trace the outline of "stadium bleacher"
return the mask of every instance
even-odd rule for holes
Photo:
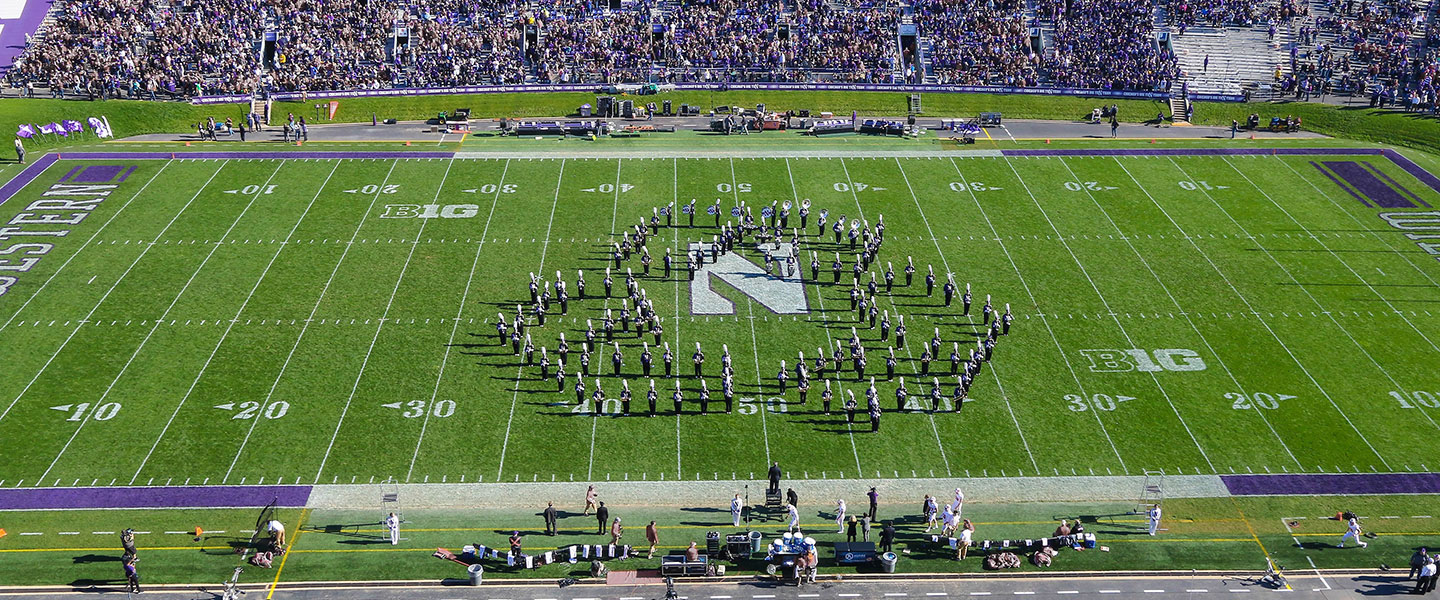
[[[1191,92],[1231,94],[1268,89],[1298,95],[1381,89],[1393,101],[1432,105],[1439,33],[1434,24],[1437,0],[911,0],[659,0],[519,2],[512,0],[340,0],[318,3],[307,0],[58,0],[42,31],[6,74],[7,83],[69,96],[159,98],[236,93],[534,83],[609,83],[709,81],[806,81],[917,83],[1155,91],[1179,90],[1183,80]],[[917,48],[900,49],[899,32],[907,28],[917,36]]]

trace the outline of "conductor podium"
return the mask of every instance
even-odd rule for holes
[[[770,515],[779,516],[785,512],[784,505],[781,493],[777,490],[767,490],[765,497],[765,514]]]

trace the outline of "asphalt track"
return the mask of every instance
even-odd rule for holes
[[[991,576],[932,579],[877,576],[840,578],[830,576],[804,586],[780,585],[765,577],[704,583],[680,581],[675,585],[680,600],[950,600],[954,598],[1103,598],[1107,600],[1173,598],[1225,598],[1241,594],[1311,600],[1406,594],[1415,584],[1405,579],[1406,569],[1385,572],[1379,570],[1341,573],[1287,572],[1288,588],[1261,581],[1258,574],[1169,574],[1140,576],[1060,573],[1010,577],[1000,572]],[[456,579],[443,582],[407,582],[282,584],[272,591],[268,585],[247,586],[244,598],[284,600],[656,600],[666,597],[663,583],[632,584],[582,583],[561,588],[555,580],[470,586],[467,580]],[[17,597],[58,600],[97,595],[113,597],[125,594],[122,582],[87,588],[0,588],[0,598]],[[219,599],[219,585],[205,586],[157,586],[144,588],[143,596],[183,599]]]

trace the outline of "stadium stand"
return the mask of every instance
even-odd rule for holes
[[[1389,101],[1433,105],[1437,53],[1436,0],[744,0],[561,0],[531,3],[511,0],[76,0],[57,0],[51,16],[5,76],[11,87],[31,86],[55,95],[90,97],[175,98],[214,94],[497,84],[776,81],[918,83],[1156,91],[1215,93],[1280,93],[1302,95],[1345,91],[1383,93]],[[913,31],[918,43],[901,48],[901,30]]]

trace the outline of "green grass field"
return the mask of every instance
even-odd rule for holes
[[[1072,158],[449,160],[106,160],[82,164],[135,166],[132,174],[62,238],[0,298],[0,439],[6,440],[0,486],[47,486],[299,483],[672,479],[749,478],[777,459],[795,479],[1083,474],[1427,471],[1436,447],[1440,316],[1431,312],[1440,263],[1308,163],[1315,157]],[[695,342],[704,344],[717,401],[720,345],[733,353],[740,404],[734,414],[671,414],[663,378],[660,416],[577,415],[571,378],[564,393],[494,341],[494,316],[528,300],[527,274],[585,274],[591,296],[532,330],[536,345],[552,347],[561,331],[573,342],[619,298],[596,299],[611,239],[659,205],[690,200],[758,205],[809,198],[819,210],[887,223],[882,261],[917,264],[916,284],[881,296],[881,309],[906,315],[911,335],[896,355],[914,393],[920,346],[939,328],[947,357],[952,341],[973,346],[982,298],[1013,306],[1017,318],[961,413],[894,412],[893,381],[877,383],[886,413],[880,434],[818,411],[818,388],[803,407],[793,390],[777,401],[773,378],[780,362],[849,336],[848,279],[829,285],[833,240],[811,228],[802,246],[822,254],[822,284],[806,283],[807,314],[780,316],[731,289],[733,317],[693,317],[685,274],[642,277],[684,374]],[[978,305],[967,318],[923,291],[925,265],[973,285]],[[66,160],[0,207],[0,218],[13,219],[79,162]],[[1440,195],[1385,159],[1370,157],[1324,157],[1368,163],[1433,206]],[[664,229],[649,245],[654,254],[714,235],[708,215],[695,226]],[[396,204],[474,205],[449,212],[459,218],[385,218]],[[643,405],[637,338],[625,335],[625,373]],[[862,324],[873,373],[883,374],[884,343]],[[862,398],[864,385],[849,376],[835,385]],[[620,383],[607,374],[604,387],[614,397]],[[593,362],[609,373],[608,350]],[[686,377],[687,400],[700,385]]]

